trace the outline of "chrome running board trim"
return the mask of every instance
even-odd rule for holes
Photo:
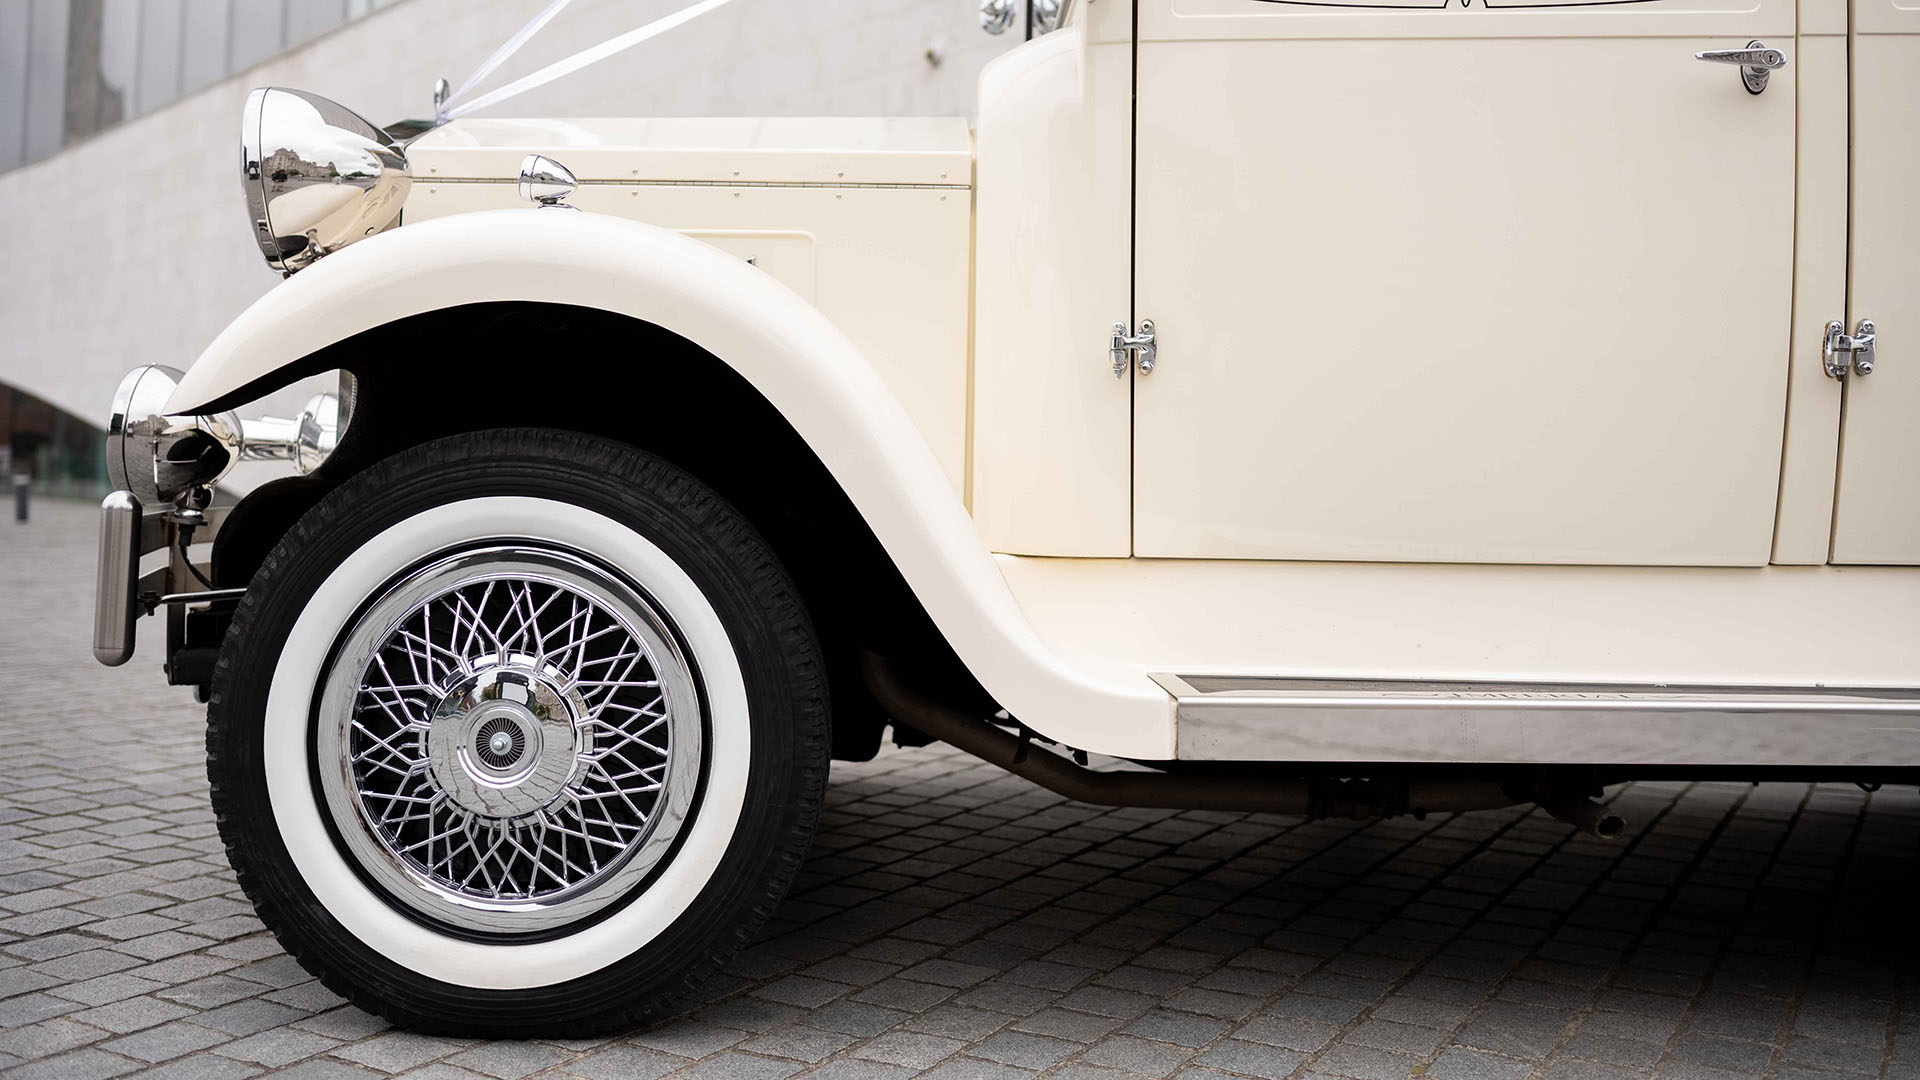
[[[1152,678],[1174,698],[1177,757],[1184,760],[1440,763],[1902,767],[1920,765],[1920,689],[1475,682],[1154,674]]]

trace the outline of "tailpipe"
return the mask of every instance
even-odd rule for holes
[[[1627,820],[1590,798],[1566,790],[1540,790],[1532,800],[1551,816],[1591,836],[1608,841],[1618,840],[1627,830]]]

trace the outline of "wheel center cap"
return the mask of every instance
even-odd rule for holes
[[[568,698],[530,664],[515,660],[467,675],[448,692],[432,715],[427,740],[429,766],[436,784],[453,802],[472,813],[491,818],[523,817],[548,805],[567,787],[577,766],[580,746],[574,710]]]

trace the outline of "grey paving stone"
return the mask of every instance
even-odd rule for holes
[[[1226,1040],[1212,1047],[1194,1059],[1196,1064],[1269,1080],[1277,1080],[1290,1074],[1307,1059],[1305,1054],[1264,1044],[1234,1040]]]
[[[433,1037],[404,1031],[392,1031],[329,1051],[332,1056],[390,1073],[396,1073],[452,1054],[471,1044],[466,1042]]]
[[[101,1049],[146,1062],[161,1062],[209,1048],[229,1041],[232,1036],[183,1020],[165,1024],[101,1043]]]
[[[889,1029],[914,1016],[914,1014],[885,1008],[854,1000],[841,1000],[805,1014],[809,1025],[858,1037],[871,1037]]]
[[[881,1035],[852,1049],[850,1053],[856,1057],[919,1069],[927,1069],[958,1052],[966,1046],[965,1041],[939,1036],[896,1030]]]
[[[1581,1020],[1575,1034],[1576,1038],[1585,1035],[1600,1037],[1626,1039],[1665,1046],[1678,1027],[1680,1021],[1627,1013],[1607,1012],[1594,1012]]]
[[[1560,1052],[1566,1056],[1619,1065],[1646,1067],[1654,1065],[1662,1058],[1664,1049],[1661,1045],[1642,1041],[1620,1038],[1583,1030],[1575,1034],[1561,1045]]]
[[[281,1027],[265,1031],[220,1045],[215,1051],[220,1055],[273,1067],[279,1067],[323,1053],[340,1044],[340,1040],[292,1027]]]
[[[77,1020],[118,1033],[127,1033],[191,1015],[196,1016],[196,1022],[205,1023],[209,1014],[199,1013],[185,1006],[151,997],[141,996],[126,999],[73,1014]]]
[[[128,1074],[141,1066],[135,1061],[92,1048],[84,1048],[25,1063],[9,1070],[9,1080],[104,1080]]]
[[[1378,1019],[1367,1019],[1343,1035],[1343,1042],[1387,1050],[1416,1057],[1426,1057],[1438,1049],[1445,1037],[1444,1033],[1435,1029],[1416,1026]]]
[[[972,1056],[1009,1065],[1038,1070],[1046,1068],[1079,1051],[1082,1046],[1071,1041],[1018,1031],[1003,1031],[969,1047],[967,1052]]]
[[[807,1080],[905,1080],[916,1075],[916,1071],[906,1067],[861,1059],[841,1057],[799,1074]]]
[[[1528,1080],[1536,1068],[1533,1064],[1500,1057],[1478,1051],[1455,1047],[1443,1051],[1426,1070],[1426,1075],[1437,1080]]]
[[[1192,1048],[1123,1035],[1115,1035],[1100,1041],[1083,1053],[1080,1060],[1097,1065],[1107,1066],[1146,1076],[1161,1077],[1170,1075],[1197,1052]]]
[[[1456,1036],[1459,1042],[1471,1047],[1526,1060],[1542,1060],[1555,1047],[1571,1021],[1570,1014],[1496,1001],[1488,1006]]]
[[[1228,1025],[1220,1021],[1161,1010],[1157,1010],[1135,1020],[1122,1030],[1128,1035],[1190,1047],[1204,1046],[1228,1029]]]
[[[133,1075],[139,1080],[241,1080],[261,1074],[262,1070],[259,1066],[234,1059],[205,1054],[180,1058],[141,1071]]]
[[[1683,1036],[1671,1050],[1671,1059],[1677,1063],[1688,1063],[1732,1071],[1757,1072],[1767,1067],[1772,1057],[1772,1047],[1767,1044],[1730,1039],[1697,1033]]]
[[[218,974],[157,990],[155,995],[170,1001],[203,1009],[211,1009],[240,1000],[265,994],[265,988],[260,984],[222,974]]]
[[[0,1032],[0,1052],[25,1060],[44,1058],[100,1040],[108,1035],[105,1031],[70,1019],[56,1017]]]
[[[303,1017],[293,1022],[296,1027],[342,1041],[351,1041],[361,1039],[391,1027],[384,1019],[351,1006],[346,1006],[316,1015]]]
[[[629,1041],[656,1050],[689,1058],[701,1058],[724,1048],[735,1045],[748,1037],[748,1032],[712,1024],[683,1021],[662,1026],[631,1036]]]
[[[81,1011],[84,1007],[79,1003],[40,992],[31,992],[0,1000],[0,1028],[12,1028],[34,1023],[54,1017]]]
[[[1330,1043],[1340,1032],[1339,1026],[1319,1021],[1287,1016],[1263,1015],[1254,1018],[1233,1031],[1233,1038],[1304,1052],[1316,1051]]]
[[[560,1048],[536,1042],[514,1041],[497,1041],[482,1044],[456,1053],[446,1059],[448,1063],[470,1071],[505,1080],[517,1080],[548,1067],[572,1059],[575,1055]]]
[[[1055,1007],[1051,1007],[1014,1022],[1011,1026],[1014,1030],[1049,1036],[1081,1043],[1093,1043],[1122,1025],[1120,1019]]]
[[[762,1057],[738,1051],[730,1050],[716,1056],[686,1067],[674,1075],[683,1080],[782,1080],[800,1071],[801,1066],[793,1062]]]
[[[906,1020],[903,1026],[907,1030],[968,1041],[982,1039],[1014,1022],[1007,1014],[969,1007],[952,1002],[948,1002]],[[1035,1016],[1043,1015],[1052,1010],[1044,1010]]]
[[[1137,1077],[1432,1077],[1447,1080],[1725,1080],[1764,1072],[1769,1080],[1920,1075],[1920,967],[1902,943],[1920,832],[1920,798],[1909,787],[1864,794],[1846,785],[1649,782],[1611,791],[1636,831],[1617,846],[1572,836],[1542,815],[1521,810],[1368,823],[1075,806],[946,748],[888,749],[871,762],[835,764],[818,845],[765,937],[677,1016],[649,1030],[593,1039],[473,1044],[401,1034],[329,992],[263,932],[225,865],[205,798],[202,710],[140,669],[98,669],[72,644],[88,632],[93,512],[49,502],[36,524],[0,536],[0,649],[23,693],[64,703],[56,724],[0,713],[21,762],[0,781],[0,1069],[10,1080],[160,1068],[217,1077],[263,1071],[277,1080],[518,1080],[805,1075],[848,1080]],[[63,751],[78,736],[92,751],[82,762]]]
[[[1367,1007],[1361,1003],[1301,993],[1289,993],[1270,1006],[1264,1011],[1276,1015],[1305,1019],[1338,1025],[1343,1025],[1359,1015]]]
[[[851,985],[798,975],[793,975],[755,990],[753,995],[773,1001],[805,1008],[814,1008],[836,999],[856,989]]]
[[[894,1009],[922,1012],[955,996],[956,991],[951,987],[891,978],[860,990],[852,995],[852,1000]]]
[[[730,997],[693,1013],[694,1019],[724,1027],[754,1032],[765,1032],[777,1027],[802,1020],[809,1015],[809,1011],[797,1007],[751,997]]]
[[[591,1080],[651,1080],[668,1074],[689,1064],[685,1058],[636,1046],[619,1045],[597,1050],[561,1067],[563,1073]]]
[[[316,1013],[329,1011],[345,1004],[345,1000],[316,981],[310,981],[263,994],[264,1000],[287,1006],[303,1012]]]
[[[1878,1045],[1811,1038],[1801,1035],[1794,1035],[1786,1047],[1785,1062],[1865,1074],[1875,1074],[1880,1071],[1885,1053],[1884,1044]]]
[[[303,1011],[258,998],[239,1001],[195,1014],[195,1022],[237,1036],[247,1035],[296,1021],[310,1018]]]
[[[382,1074],[358,1065],[330,1058],[313,1058],[298,1063],[272,1075],[278,1080],[377,1080]]]
[[[1411,1075],[1417,1059],[1369,1047],[1337,1045],[1317,1055],[1313,1062],[1314,1069],[1327,1074],[1359,1080],[1400,1080]]]
[[[488,1076],[445,1062],[435,1062],[400,1074],[395,1080],[489,1080]]]
[[[741,1044],[741,1050],[761,1055],[793,1059],[808,1063],[817,1063],[856,1040],[851,1036],[798,1023],[774,1028]]]

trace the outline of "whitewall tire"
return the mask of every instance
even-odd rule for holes
[[[818,814],[830,727],[818,646],[791,583],[766,545],[728,504],[682,471],[621,444],[547,430],[463,435],[404,452],[350,479],[298,522],[254,576],[225,642],[210,698],[209,767],[223,839],[249,897],[289,950],[336,991],[409,1027],[474,1034],[579,1034],[634,1024],[673,1001],[746,941],[791,882]]]

